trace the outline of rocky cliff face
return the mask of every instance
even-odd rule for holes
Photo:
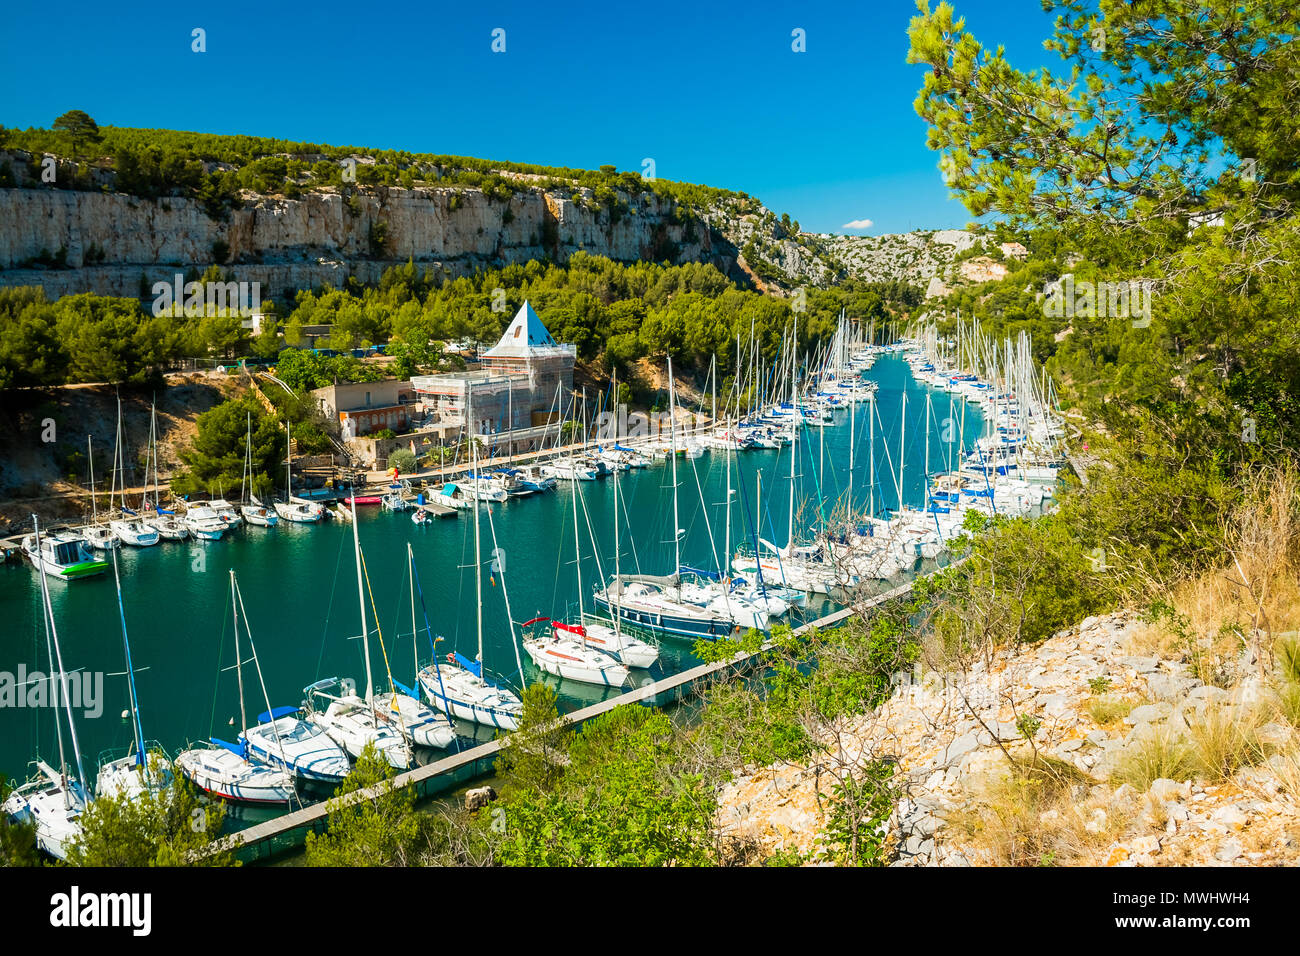
[[[975,234],[962,230],[941,230],[932,232],[916,232],[875,236],[851,236],[825,235],[819,236],[828,252],[841,262],[850,275],[870,281],[904,281],[924,288],[931,278],[944,272],[957,254],[971,247],[977,239]]]
[[[459,276],[481,266],[548,258],[562,262],[579,249],[621,260],[707,261],[732,269],[738,256],[735,247],[706,224],[674,221],[669,207],[654,196],[640,197],[630,214],[613,221],[608,210],[536,189],[522,191],[507,202],[491,200],[476,188],[361,188],[348,200],[336,192],[310,192],[298,200],[251,196],[224,221],[210,218],[198,202],[187,199],[148,200],[125,195],[36,188],[0,189],[0,285],[40,284],[51,294],[85,291],[138,296],[142,282],[167,281],[176,269],[203,268],[220,258],[216,251],[224,243],[229,266],[241,280],[259,281],[270,290],[340,284],[347,275],[373,282],[385,268],[411,259]],[[34,259],[62,250],[67,268],[32,268]]]
[[[42,285],[50,296],[85,291],[137,297],[156,281],[170,281],[176,272],[206,267],[223,258],[239,280],[261,282],[265,297],[298,288],[340,285],[348,275],[373,283],[387,267],[412,260],[454,277],[482,267],[546,259],[562,263],[579,250],[623,261],[709,262],[741,281],[753,274],[740,249],[756,232],[763,233],[767,274],[778,274],[777,287],[824,283],[834,277],[816,252],[766,226],[775,218],[759,206],[759,215],[745,215],[726,205],[689,212],[653,194],[620,195],[627,208],[614,211],[596,202],[589,189],[560,192],[526,186],[504,202],[471,187],[359,187],[349,197],[332,190],[311,191],[296,199],[249,194],[225,219],[212,219],[197,200],[177,198],[150,200],[117,193],[64,190],[25,180],[15,187],[0,189],[0,285]]]

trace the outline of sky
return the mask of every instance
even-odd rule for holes
[[[749,192],[779,214],[786,211],[807,231],[873,235],[917,229],[961,228],[971,217],[948,193],[913,106],[924,69],[906,64],[908,21],[916,10],[911,0],[723,4],[672,1],[421,4],[407,7],[335,0],[285,5],[246,2],[93,4],[77,1],[57,5],[15,4],[7,10],[0,40],[0,125],[46,127],[66,109],[84,109],[102,125],[181,129],[588,168],[607,163],[639,172],[651,158],[656,176]],[[953,0],[974,35],[989,46],[1001,45],[1021,69],[1051,64],[1042,47],[1052,22],[1037,0]],[[494,30],[504,30],[504,52],[492,52]],[[194,52],[194,29],[204,30],[205,52]],[[794,30],[803,30],[805,51],[794,52]]]

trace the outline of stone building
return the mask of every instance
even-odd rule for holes
[[[463,426],[472,405],[471,430],[474,434],[496,436],[488,443],[500,451],[523,451],[541,447],[541,441],[554,433],[554,424],[571,400],[576,347],[556,342],[528,302],[524,303],[497,344],[482,355],[478,370],[412,377],[411,386],[425,413],[430,413],[441,423]]]

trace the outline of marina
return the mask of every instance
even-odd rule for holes
[[[717,397],[704,434],[670,424],[668,440],[616,436],[581,466],[537,467],[529,477],[552,480],[527,489],[507,469],[487,473],[473,457],[456,481],[337,493],[334,508],[307,496],[275,503],[279,524],[230,521],[221,502],[195,503],[180,519],[209,536],[115,550],[135,669],[129,682],[121,670],[121,637],[108,631],[114,577],[61,582],[46,561],[50,607],[72,670],[105,674],[102,696],[73,713],[84,753],[125,752],[139,737],[135,714],[144,707],[158,747],[210,793],[240,800],[228,818],[231,827],[255,826],[326,796],[366,741],[374,742],[404,776],[420,780],[483,765],[482,746],[518,724],[518,692],[537,680],[553,685],[563,712],[586,714],[646,692],[657,702],[697,669],[692,639],[732,639],[751,627],[833,622],[876,595],[904,593],[910,579],[952,558],[945,546],[968,513],[1026,513],[1043,505],[1057,474],[1042,453],[1056,442],[1048,394],[1033,394],[1037,382],[1012,343],[995,350],[972,329],[968,340],[941,340],[921,325],[904,345],[865,347],[843,331],[822,353],[773,371],[759,398]],[[31,567],[9,562],[0,570],[5,652],[36,673],[45,660],[40,590]],[[49,761],[56,739],[52,708],[1,711],[0,769],[19,780],[34,755]],[[97,562],[88,542],[83,553],[65,555],[78,575]],[[1015,475],[1032,447],[1038,481]],[[77,534],[61,529],[41,542],[67,548]],[[253,649],[259,683],[246,686],[248,662]]]

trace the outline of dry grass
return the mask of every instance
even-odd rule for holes
[[[1111,729],[1122,721],[1131,712],[1135,705],[1131,702],[1110,694],[1105,694],[1095,698],[1088,706],[1088,712],[1090,716],[1098,726],[1104,729]]]
[[[960,833],[963,851],[972,858],[991,865],[1025,866],[1085,865],[1098,862],[1108,847],[1121,837],[1127,822],[1123,814],[1108,811],[1105,798],[1077,798],[1084,791],[1077,781],[1088,779],[1066,763],[1067,770],[1053,766],[1021,767],[1019,772],[989,784],[980,795],[977,808],[949,819],[949,838]]]
[[[1192,780],[1196,765],[1191,748],[1185,739],[1166,725],[1160,725],[1151,732],[1125,747],[1111,774],[1112,782],[1129,784],[1139,791],[1147,791],[1156,779]]]
[[[1258,735],[1259,728],[1267,721],[1261,709],[1214,705],[1206,708],[1203,714],[1189,722],[1187,740],[1192,768],[1198,777],[1212,783],[1227,781],[1240,769],[1263,761],[1268,754]]]
[[[1223,531],[1228,557],[1220,568],[1178,584],[1164,597],[1177,613],[1177,620],[1166,617],[1133,631],[1128,642],[1130,653],[1188,660],[1197,676],[1206,682],[1225,687],[1232,682],[1232,668],[1245,643],[1254,642],[1256,632],[1271,635],[1300,630],[1300,471],[1288,464],[1255,475]],[[1292,658],[1290,665],[1300,678],[1300,655]]]

